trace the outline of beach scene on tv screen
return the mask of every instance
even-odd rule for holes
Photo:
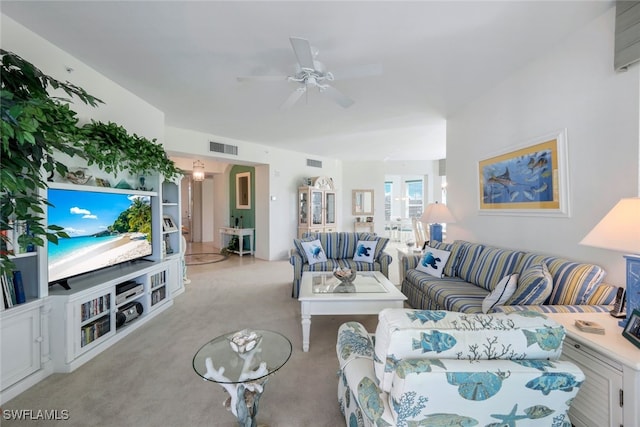
[[[49,241],[48,248],[49,282],[55,281],[124,262],[151,254],[151,215],[150,198],[146,196],[54,189],[49,189],[47,200],[53,205],[48,208],[48,224],[62,227],[71,238],[60,238],[57,245]]]

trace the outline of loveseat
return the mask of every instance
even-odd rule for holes
[[[457,240],[447,244],[439,242],[424,251],[433,254],[426,259],[420,255],[409,255],[401,259],[401,290],[408,298],[407,302],[412,308],[435,310],[444,310],[473,313],[483,312],[509,312],[521,310],[548,312],[600,312],[610,310],[617,288],[601,282],[606,272],[597,265],[572,261],[561,257],[500,248],[482,244]],[[513,293],[506,298],[499,299],[501,292]],[[439,267],[435,275],[433,265]]]
[[[506,426],[511,425],[571,427],[568,411],[585,378],[583,372],[573,363],[559,360],[565,333],[563,326],[537,312],[523,312],[487,314],[468,314],[452,312],[404,309],[385,309],[380,314],[375,336],[371,336],[359,322],[348,322],[339,327],[336,349],[340,368],[338,374],[338,402],[347,426],[400,426]]]
[[[303,271],[324,271],[331,272],[338,268],[343,269],[352,269],[358,271],[379,271],[388,278],[389,265],[392,261],[392,257],[383,251],[389,242],[388,238],[378,236],[374,233],[338,232],[328,233],[307,233],[300,239],[294,239],[294,247],[291,252],[290,263],[293,267],[293,277],[292,296],[297,298]]]

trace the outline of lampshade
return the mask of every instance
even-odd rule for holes
[[[194,181],[204,181],[205,177],[205,174],[204,163],[198,160],[197,160],[193,162],[193,169],[192,176]]]
[[[634,254],[640,254],[640,197],[621,199],[607,214],[582,240],[579,244],[613,250],[625,253]]]
[[[422,217],[419,219],[424,223],[428,224],[435,223],[454,223],[455,219],[449,210],[446,205],[435,202],[436,203],[429,204],[423,213]]]

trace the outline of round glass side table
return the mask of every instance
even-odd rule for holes
[[[197,374],[206,380],[217,383],[225,389],[229,395],[224,405],[235,415],[240,426],[247,427],[255,427],[259,401],[268,378],[282,367],[290,358],[292,351],[292,345],[288,338],[277,332],[265,330],[243,330],[222,335],[215,338],[201,347],[196,353],[193,359],[193,367]]]

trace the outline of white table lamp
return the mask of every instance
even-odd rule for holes
[[[449,210],[446,205],[436,202],[428,205],[420,219],[424,224],[429,224],[430,230],[430,240],[442,242],[442,227],[441,223],[454,223],[455,219]]]
[[[640,309],[640,197],[621,199],[593,229],[583,238],[580,244],[617,251],[625,253],[626,265],[626,276],[627,312],[626,319],[620,322],[622,327],[626,324],[634,309]]]

